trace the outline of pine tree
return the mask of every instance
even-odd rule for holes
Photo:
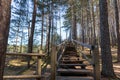
[[[3,80],[3,76],[5,61],[5,55],[7,47],[8,36],[9,32],[10,21],[11,9],[11,0],[0,0],[0,80]]]
[[[107,4],[107,0],[99,0],[100,4],[100,28],[101,42],[101,50],[102,64],[102,75],[106,76],[107,77],[114,77],[115,76],[113,68],[112,59],[111,51],[110,42],[109,28],[108,21],[108,11]]]

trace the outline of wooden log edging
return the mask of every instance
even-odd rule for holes
[[[37,69],[37,75],[13,75],[7,76],[3,76],[4,79],[30,79],[34,78],[35,79],[40,80],[41,77],[45,77],[41,75],[41,57],[44,57],[45,55],[46,54],[38,53],[6,53],[6,55],[13,56],[23,56],[27,57],[36,56],[37,58],[37,64],[38,62]]]
[[[36,56],[41,57],[45,56],[45,54],[33,53],[6,53],[6,55],[17,56]]]
[[[3,76],[4,79],[29,79],[36,78],[40,78],[42,76],[38,75],[12,75],[8,76]]]

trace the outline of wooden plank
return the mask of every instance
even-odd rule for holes
[[[58,64],[61,66],[88,66],[85,64]]]
[[[4,79],[29,79],[36,78],[40,78],[40,75],[11,75],[9,76],[3,76]]]
[[[65,68],[74,67],[74,68],[79,66],[81,69],[86,69],[86,66],[88,65],[84,64],[60,64],[60,67]]]
[[[94,67],[93,65],[94,69],[94,80],[100,80],[101,79],[100,76],[101,78],[100,65],[100,60],[99,62],[100,59],[98,47],[97,45],[93,51],[93,55]]]
[[[41,56],[37,56],[37,60],[38,58],[37,63],[37,74],[40,75],[41,78],[41,65],[42,61],[41,60]],[[39,54],[38,52],[39,55],[42,55],[42,49]],[[39,80],[39,79],[38,78],[38,80]]]
[[[59,73],[71,73],[69,74],[73,73],[86,74],[91,74],[92,73],[91,70],[83,69],[65,69],[62,68],[57,70]]]
[[[79,60],[82,59],[78,56],[70,55],[71,56],[67,55],[63,55],[62,60],[69,60],[67,59],[74,60]]]
[[[45,54],[33,53],[6,53],[6,55],[17,56],[39,56],[40,57],[45,56]]]
[[[61,46],[67,42],[65,41],[63,41],[63,42],[56,46],[59,46],[57,47]]]
[[[61,53],[57,61],[58,64],[63,55],[63,53],[65,50],[65,48],[64,48]]]
[[[82,46],[90,49],[91,50],[95,49],[94,48],[94,46],[92,45],[87,44],[79,42],[80,41],[74,40],[72,41]]]
[[[84,63],[82,62],[86,60],[62,60],[60,61],[63,63],[77,63],[81,64]]]
[[[52,47],[51,60],[51,79],[49,80],[55,80],[56,78],[56,62],[57,58],[56,60],[57,56],[56,47]]]
[[[90,76],[85,77],[75,76],[58,76],[57,75],[56,80],[94,80],[93,77],[88,77]]]

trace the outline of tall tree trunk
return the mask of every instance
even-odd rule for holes
[[[34,7],[32,17],[32,23],[29,37],[28,46],[28,53],[32,53],[33,48],[33,44],[34,32],[35,26],[36,14],[37,4],[37,0],[34,0]]]
[[[33,49],[33,42],[34,34],[35,24],[36,18],[37,4],[37,0],[34,0],[34,7],[32,17],[32,24],[30,30],[29,36],[28,47],[28,53],[32,53]],[[30,59],[32,58],[28,57],[28,69],[30,66]]]
[[[59,6],[59,19],[60,31],[60,44],[62,40],[61,39],[61,26],[62,28],[61,23],[61,11]],[[66,39],[67,39],[67,38],[66,37]]]
[[[82,42],[85,43],[85,37],[84,33],[85,35],[84,28],[84,22],[83,15],[84,17],[83,12],[83,8],[81,11],[81,26],[82,30],[81,28],[82,32],[81,30],[82,34]],[[84,50],[84,47],[82,45],[82,50]]]
[[[22,28],[21,39],[20,49],[20,53],[22,53],[23,49],[23,37],[24,39],[23,34],[23,26]]]
[[[76,14],[74,6],[72,6],[72,37],[75,41],[77,38],[77,32],[76,19]]]
[[[47,16],[47,21],[46,19],[47,23],[46,21],[47,25],[47,30],[46,43],[46,51],[48,54],[49,56],[50,50],[50,44],[51,32],[51,19],[52,21],[51,12],[51,5],[49,5],[49,14]],[[47,5],[49,2],[48,0],[48,2]]]
[[[48,39],[47,43],[48,41],[47,45],[48,43],[47,48],[47,52],[49,55],[50,51],[50,44],[51,32],[51,19],[52,21],[51,12],[51,4],[50,6],[49,10],[50,8],[49,13],[49,22],[48,33],[48,37],[47,35]]]
[[[95,27],[96,22],[95,19],[94,6],[94,0],[92,0],[92,12],[93,24],[93,36],[94,40],[92,40],[92,44],[95,44],[96,35],[95,30],[96,30]]]
[[[45,52],[47,52],[48,40],[48,33],[49,29],[48,31],[49,27],[49,15],[47,13],[46,17],[46,21],[45,19],[46,23],[46,41],[45,48]]]
[[[94,31],[93,31],[93,20],[92,20],[92,16],[94,15],[92,14],[92,5],[93,4],[91,0],[88,0],[89,10],[91,10],[89,11],[89,19],[90,19],[89,27],[90,27],[90,39],[89,39],[89,42],[91,44],[93,43],[93,33]],[[92,4],[91,4],[92,3]]]
[[[71,11],[72,17],[72,21],[71,19],[72,26],[71,30],[72,34],[72,39],[76,40],[77,38],[77,32],[76,19],[76,12],[74,2],[75,4],[74,0],[70,0]]]
[[[117,59],[119,63],[120,61],[120,38],[119,25],[119,15],[117,3],[117,0],[114,0],[115,13],[116,26],[117,36]]]
[[[93,35],[92,32],[93,34],[92,30],[93,32],[92,27],[92,22],[91,15],[92,17],[90,10],[91,12],[91,8],[89,7],[91,7],[90,2],[91,4],[91,0],[88,0],[87,10],[88,16],[88,26],[89,32],[88,30],[89,40],[89,44],[92,44],[92,39]]]
[[[113,68],[112,59],[111,51],[110,42],[109,28],[108,21],[108,11],[107,4],[107,0],[99,0],[100,4],[100,26],[101,40],[101,50],[102,64],[102,75],[106,76],[107,77],[114,77],[115,76]]]
[[[90,43],[90,25],[89,27],[90,19],[90,0],[88,0],[87,5],[86,12],[87,10],[87,42]]]
[[[43,29],[44,25],[44,0],[43,1],[42,5],[43,3],[42,10],[42,27],[41,40],[41,46],[40,48],[42,51],[43,47],[43,39],[44,27]]]
[[[54,10],[54,6],[53,7],[54,3],[52,2],[52,4],[51,4],[51,50],[54,43],[54,12],[53,11]],[[52,0],[53,1],[53,0]]]
[[[9,31],[10,21],[11,9],[10,5],[11,7],[11,0],[0,0],[0,80],[3,80],[3,76],[5,61],[5,55],[7,47],[7,44]]]
[[[15,40],[16,44],[15,43],[15,48],[14,52],[16,52],[17,54],[18,50],[18,45],[17,47],[18,42],[18,39],[19,35],[18,37],[19,31],[20,26],[18,26],[18,28],[16,32],[16,36]],[[19,22],[20,24],[20,21]]]

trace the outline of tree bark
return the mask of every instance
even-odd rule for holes
[[[48,54],[49,56],[50,52],[50,45],[51,33],[51,19],[52,21],[51,12],[51,5],[49,5],[49,9],[48,10],[49,14],[47,16],[47,21],[46,19],[47,23],[46,21],[47,25],[47,30],[46,43],[46,51]],[[49,1],[48,0],[48,2],[49,2]]]
[[[116,25],[117,37],[117,61],[120,62],[120,38],[119,25],[119,15],[117,3],[117,0],[114,0],[115,13],[115,17]]]
[[[41,46],[40,48],[42,51],[43,47],[43,37],[44,27],[43,29],[44,25],[44,0],[43,0],[42,13],[42,27],[41,40]]]
[[[94,40],[92,40],[92,44],[95,44],[96,35],[95,30],[96,30],[95,26],[96,22],[95,19],[94,6],[94,0],[92,0],[92,12],[93,24],[93,36]]]
[[[108,21],[108,11],[107,4],[107,0],[99,0],[100,4],[100,27],[101,41],[101,50],[102,64],[102,75],[108,77],[114,77],[115,76],[113,68],[112,59],[111,51],[110,42],[109,28]]]
[[[74,9],[76,9],[74,4],[75,4],[74,0],[70,0],[69,2],[71,7],[71,15],[72,15],[71,19],[73,19],[71,21],[72,25],[71,23],[72,27],[71,30],[72,32],[71,31],[72,35],[72,39],[76,40],[77,38],[77,32],[76,19],[76,10]]]
[[[32,17],[32,23],[31,27],[29,31],[30,31],[29,35],[28,46],[28,53],[32,53],[33,49],[33,44],[34,34],[35,24],[36,18],[37,4],[37,0],[34,0],[34,7]],[[30,66],[30,61],[31,57],[28,57],[28,69]]]
[[[7,44],[9,31],[10,21],[11,9],[10,5],[11,7],[11,0],[0,0],[0,80],[3,80],[4,67],[5,63],[5,55],[7,47]]]
[[[82,37],[81,42],[84,43],[85,43],[85,35],[84,28],[85,30],[84,20],[83,15],[84,17],[83,12],[83,8],[81,11],[81,39]],[[82,50],[84,50],[84,47],[82,45]]]
[[[33,48],[33,44],[34,32],[35,26],[36,14],[37,4],[37,0],[34,0],[34,6],[32,18],[32,23],[29,37],[28,46],[28,53],[32,53]]]
[[[75,41],[77,38],[77,32],[76,19],[76,14],[74,6],[72,4],[72,37]]]
[[[48,43],[47,48],[47,53],[50,54],[50,45],[51,33],[51,19],[52,21],[51,12],[51,6],[50,4],[49,13],[49,22],[48,33],[48,37],[47,35],[48,39],[48,42],[47,45]]]

